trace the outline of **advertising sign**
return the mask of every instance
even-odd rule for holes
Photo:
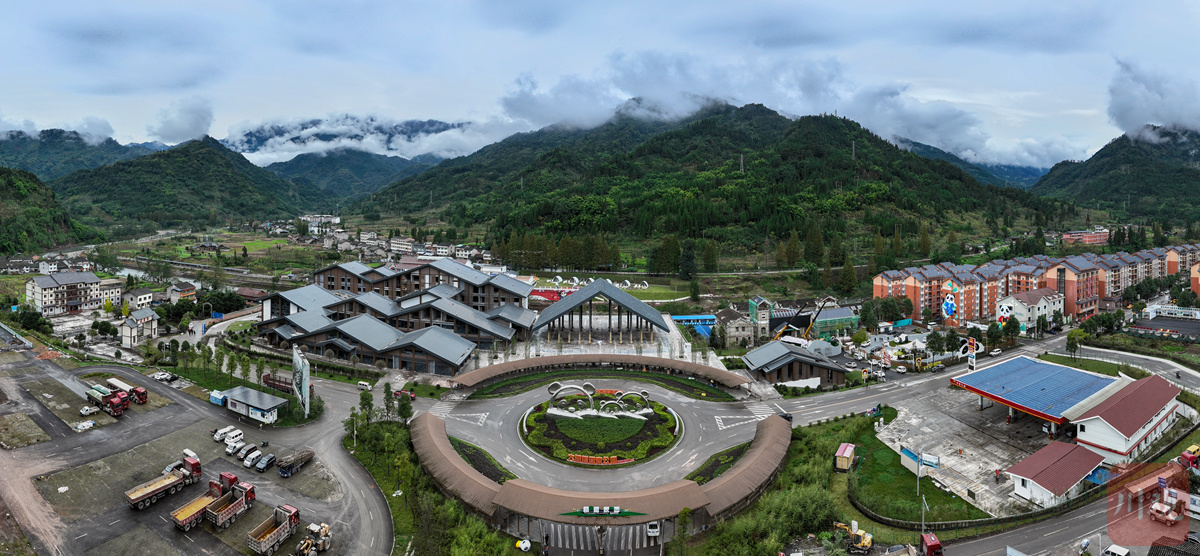
[[[306,419],[308,417],[310,408],[310,391],[311,383],[309,362],[299,350],[299,346],[293,346],[293,371],[292,378],[294,391],[304,407]]]

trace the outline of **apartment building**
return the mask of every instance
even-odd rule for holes
[[[94,311],[100,309],[104,303],[101,294],[101,280],[91,272],[59,272],[46,276],[38,276],[26,281],[26,299],[33,307],[45,316],[52,316]]]
[[[1099,268],[1084,257],[1077,256],[1066,258],[1061,262],[1049,268],[1046,274],[1046,287],[1053,289],[1064,295],[1064,314],[1077,317],[1085,318],[1096,313],[1099,303]]]

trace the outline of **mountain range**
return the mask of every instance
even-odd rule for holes
[[[356,145],[359,150],[373,151],[367,146],[390,151],[398,151],[397,147],[414,142],[423,137],[469,126],[469,123],[449,123],[437,120],[412,120],[398,121],[370,116],[365,117],[345,114],[290,122],[267,123],[241,130],[222,140],[223,144],[233,150],[244,153],[254,153],[266,150],[278,150],[303,151],[306,147],[316,151]]]
[[[1031,187],[1049,169],[1033,167],[1013,165],[978,163],[969,162],[958,156],[933,146],[903,138],[896,138],[897,145],[904,149],[924,157],[939,160],[943,160],[962,169],[981,183],[994,185],[1027,188]]]
[[[53,191],[45,185],[33,174],[27,171],[0,167],[0,255],[10,255],[15,253],[35,252],[61,244],[91,241],[99,238],[99,234],[92,229],[81,225],[70,217],[57,200]]]
[[[432,155],[422,155],[411,159],[395,156],[388,156],[347,148],[342,148],[324,152],[301,154],[287,161],[274,163],[264,167],[281,177],[296,182],[306,182],[320,189],[332,197],[355,197],[374,192],[405,177],[421,173],[439,163],[442,158]]]
[[[1195,195],[1200,189],[1200,133],[1188,129],[1147,126],[1138,133],[1122,135],[1112,140],[1086,161],[1065,161],[1057,164],[1031,188],[1031,192],[1049,197],[1072,200],[1081,206],[1112,210],[1133,217],[1146,217],[1166,221],[1193,222],[1200,219],[1200,202]]]
[[[98,142],[89,137],[81,136],[78,132],[59,129],[46,129],[33,136],[20,131],[0,132],[0,166],[24,170],[34,173],[42,180],[51,180],[59,178],[78,170],[94,168],[152,153],[152,149],[142,145],[121,145],[110,137]]]

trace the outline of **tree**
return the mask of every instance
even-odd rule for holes
[[[825,286],[831,286],[834,284],[832,267],[828,256],[824,256],[824,268],[822,278]]]
[[[690,282],[689,289],[690,295],[690,299],[697,302],[700,301],[700,297],[701,293],[699,281],[693,278]]]
[[[1045,331],[1049,329],[1049,324],[1048,320],[1045,315],[1039,315],[1036,322],[1036,331],[1039,338],[1043,338]]]
[[[267,368],[265,358],[261,357],[257,360],[257,364],[255,366],[255,370],[256,384],[263,385],[263,376]]]
[[[1057,329],[1061,328],[1064,324],[1064,316],[1061,310],[1055,310],[1052,316],[1051,322],[1053,327]]]
[[[869,330],[875,330],[878,326],[878,317],[877,317],[874,303],[868,303],[864,302],[859,314],[859,325]]]
[[[718,271],[718,258],[716,242],[715,240],[709,240],[704,242],[703,255],[703,263],[704,271],[710,273],[714,273]]]
[[[682,280],[691,280],[694,276],[696,271],[695,256],[695,244],[694,240],[688,239],[682,242],[679,260],[679,270],[678,277]]]
[[[374,409],[374,404],[372,392],[369,390],[365,390],[360,393],[360,398],[359,409],[365,424],[369,424],[371,421]]]
[[[922,309],[921,313],[923,322],[928,323],[933,321],[933,313],[930,307],[927,306]]]
[[[777,246],[774,255],[774,261],[778,269],[782,269],[786,268],[787,262],[786,243],[780,242]]]
[[[852,342],[856,348],[860,346],[869,340],[870,335],[867,330],[859,329],[851,338]],[[860,318],[860,324],[861,322],[861,316]]]
[[[1081,341],[1086,339],[1088,335],[1084,330],[1076,329],[1070,331],[1067,336],[1066,347],[1067,352],[1071,354],[1074,359],[1080,347]]]
[[[394,413],[395,401],[392,389],[390,382],[385,382],[384,385],[383,395],[384,399],[384,414],[388,416],[392,415]]]
[[[968,337],[976,340],[977,345],[982,345],[984,341],[984,335],[982,330],[976,327],[970,327],[968,330]]]
[[[128,301],[123,301],[121,308],[121,313],[123,317],[128,317],[131,312]]]
[[[807,233],[804,251],[804,259],[809,262],[815,264],[820,263],[824,255],[821,232],[818,221],[814,220],[811,224]]]
[[[103,311],[108,314],[115,314],[115,307],[112,302],[111,298],[107,298],[104,300]]]
[[[856,289],[858,282],[856,271],[851,260],[850,254],[846,251],[843,263],[839,285],[841,292],[845,295],[850,295]]]
[[[305,236],[309,234],[309,222],[299,219],[298,218],[295,222],[296,231],[299,236]]]
[[[676,519],[675,526],[676,533],[665,548],[664,554],[672,556],[685,556],[686,552],[686,545],[691,526],[691,509],[685,507],[679,513]]]
[[[905,297],[899,297],[895,298],[898,311],[902,318],[910,318],[914,309],[914,305],[912,299]]]
[[[931,249],[931,240],[928,226],[921,226],[919,240],[919,251],[921,255],[928,256]]]
[[[1003,335],[1013,343],[1020,333],[1020,322],[1015,318],[1009,318],[1005,323],[1003,329]]]
[[[1003,337],[1003,332],[998,322],[991,322],[988,327],[986,334],[988,346],[990,347],[994,347],[999,344]]]
[[[413,413],[412,403],[410,397],[406,395],[399,397],[396,401],[395,414],[402,419],[407,422],[408,419],[412,417]]]
[[[956,330],[950,329],[946,334],[943,343],[944,351],[950,351],[957,352],[961,346],[962,341],[960,336]]]
[[[945,344],[943,335],[935,329],[926,336],[926,343],[927,347],[931,352],[938,353],[945,351]]]
[[[801,248],[797,232],[792,229],[787,243],[785,251],[786,260],[788,268],[794,268],[799,261],[801,256]]]

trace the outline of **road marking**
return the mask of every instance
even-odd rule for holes
[[[115,524],[121,521],[121,519],[119,519],[109,524],[110,526]]]
[[[373,521],[373,512],[369,511],[369,516],[371,521]]]
[[[165,518],[160,515],[159,517],[164,521],[165,524],[168,521]]]
[[[87,533],[85,533],[83,534],[76,537],[75,536],[75,540],[77,540],[83,537],[87,536]]]
[[[190,542],[195,543],[195,541],[185,534],[185,538],[187,538]]]
[[[1065,527],[1060,529],[1059,529],[1043,535],[1043,537],[1046,537],[1066,530],[1070,527]]]
[[[347,526],[350,526],[350,524],[346,522],[339,520],[338,519],[337,523],[340,523]]]

